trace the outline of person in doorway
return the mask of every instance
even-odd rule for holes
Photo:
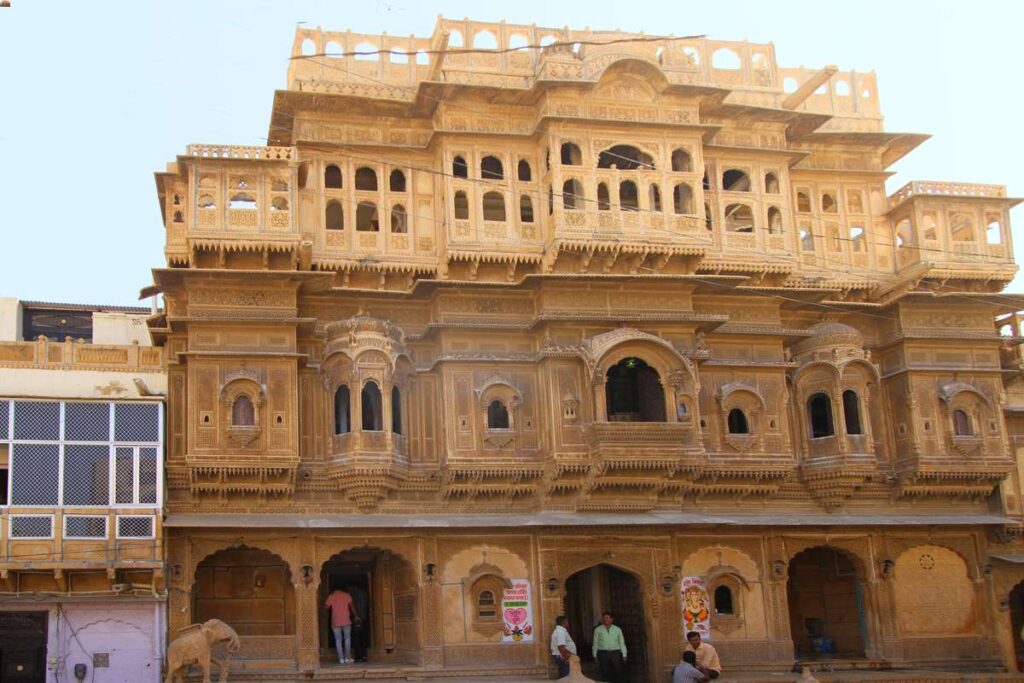
[[[695,652],[688,650],[682,653],[682,662],[673,670],[672,683],[705,683],[711,679],[697,667],[697,660]]]
[[[344,588],[333,591],[328,597],[325,606],[331,610],[331,624],[338,654],[338,663],[345,664],[354,662],[351,650],[351,637],[352,623],[359,620],[354,607],[351,595]]]
[[[352,658],[358,662],[366,662],[368,658],[369,637],[368,628],[368,616],[369,602],[367,592],[355,584],[351,584],[346,588],[351,596],[356,618],[352,627]]]
[[[570,671],[569,659],[577,654],[576,646],[568,631],[569,621],[565,615],[556,617],[556,624],[551,636],[550,646],[551,654],[557,668],[559,678],[563,678],[569,675]]]
[[[602,615],[602,623],[594,629],[592,652],[599,665],[601,680],[610,683],[623,683],[627,649],[622,631],[614,622],[614,614],[605,611]]]
[[[703,643],[700,634],[695,631],[689,631],[686,636],[688,644],[686,650],[695,654],[698,669],[712,680],[719,678],[722,670],[718,654],[714,647],[708,643]]]

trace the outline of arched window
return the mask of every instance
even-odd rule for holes
[[[710,192],[712,189],[709,172],[705,169],[702,179],[702,187],[705,192]]]
[[[393,192],[406,192],[406,177],[404,172],[399,169],[393,169],[389,178],[389,189]]]
[[[361,167],[356,171],[355,182],[355,189],[358,191],[378,191],[377,177],[376,172],[372,169],[368,167]]]
[[[502,163],[497,157],[491,156],[485,156],[481,161],[480,177],[484,179],[502,180],[504,176]]]
[[[520,221],[524,223],[533,223],[534,221],[533,205],[530,196],[523,194],[520,199]]]
[[[662,209],[661,195],[659,186],[655,183],[651,183],[649,187],[649,202],[650,210],[655,211],[661,211]]]
[[[740,408],[734,408],[728,413],[727,424],[728,434],[750,434],[749,425],[746,414]]]
[[[407,214],[404,205],[400,204],[397,204],[392,207],[391,216],[391,232],[395,234],[404,234],[408,232],[407,223]]]
[[[341,385],[336,390],[334,397],[334,434],[343,434],[351,431],[350,410],[350,391],[348,385]]]
[[[601,152],[598,158],[598,168],[616,168],[622,170],[655,169],[653,158],[647,153],[632,145],[615,145],[606,150]]]
[[[777,207],[771,206],[768,210],[768,229],[770,234],[778,234],[783,232],[783,223],[781,210]]]
[[[449,47],[464,47],[464,40],[461,32],[457,30],[453,30],[449,33],[448,44]]]
[[[954,436],[973,436],[972,422],[970,416],[962,409],[957,409],[953,411]]]
[[[457,178],[468,178],[468,166],[465,160],[462,156],[457,155],[453,158],[452,171],[452,175]]]
[[[802,251],[815,251],[814,237],[810,228],[802,226],[799,231],[799,237]]]
[[[974,219],[972,215],[965,212],[952,212],[949,216],[949,225],[952,240],[957,242],[968,241],[972,241],[975,239],[974,228]]]
[[[325,168],[324,177],[324,187],[328,189],[341,189],[343,186],[343,180],[340,168],[337,165],[331,164]]]
[[[561,145],[561,164],[576,166],[582,165],[582,152],[577,144],[570,142],[566,142]]]
[[[821,212],[834,214],[838,212],[838,207],[835,196],[831,193],[823,193],[821,196]]]
[[[778,194],[780,191],[780,187],[778,179],[775,173],[770,172],[765,174],[765,192],[769,194]]]
[[[622,360],[609,369],[606,376],[606,402],[608,421],[623,422],[665,422],[667,418],[664,393],[658,372],[641,359],[630,357]]]
[[[467,220],[469,217],[469,208],[467,196],[465,191],[459,190],[454,193],[454,217],[458,220]]]
[[[358,203],[357,208],[357,216],[356,214],[357,223],[356,227],[357,231],[365,231],[378,232],[380,228],[377,207],[373,202],[362,201]]]
[[[635,183],[630,180],[620,182],[619,193],[619,198],[620,210],[627,211],[639,211],[637,187]]]
[[[808,400],[807,407],[811,438],[820,438],[834,436],[834,430],[831,403],[829,396],[821,391],[812,395]]]
[[[172,221],[176,223],[184,223],[183,212],[179,210],[180,211],[174,211]]]
[[[232,405],[231,416],[231,425],[236,427],[243,426],[255,426],[255,408],[250,398],[243,394],[236,397]]]
[[[497,49],[497,40],[494,34],[487,30],[481,30],[474,35],[473,40],[473,48],[492,49]]]
[[[753,213],[749,205],[736,203],[727,205],[725,212],[725,230],[728,232],[751,233],[754,231],[754,224]]]
[[[361,393],[362,427],[363,431],[383,431],[382,406],[382,398],[380,390],[376,382],[370,380],[365,383]]]
[[[583,186],[578,180],[570,179],[563,184],[563,207],[567,210],[583,209]]]
[[[803,189],[797,190],[797,211],[801,213],[812,213],[812,205],[809,191]]]
[[[501,400],[495,399],[488,404],[487,413],[487,425],[488,429],[510,429],[510,424],[509,414],[506,406]]]
[[[524,159],[518,162],[517,175],[519,181],[528,182],[532,182],[532,171],[529,162]]]
[[[738,192],[751,192],[752,186],[749,175],[744,171],[737,169],[727,169],[722,175],[722,187],[723,191]]]
[[[288,211],[288,202],[287,198],[280,196],[272,198],[274,199],[271,202],[271,211]]]
[[[732,591],[727,585],[720,585],[714,589],[713,597],[715,613],[721,615],[734,615],[733,595]]]
[[[677,214],[693,214],[694,212],[692,191],[689,185],[684,183],[680,183],[675,186],[673,190],[673,200],[674,212]]]
[[[1002,243],[1002,233],[1000,216],[991,215],[985,217],[988,222],[986,228],[986,240],[988,244],[996,245]]]
[[[598,184],[597,191],[598,210],[610,210],[610,201],[607,184],[603,182]]]
[[[859,397],[855,391],[849,389],[844,391],[842,396],[843,402],[844,419],[846,432],[849,435],[860,435],[863,433],[861,423]]]
[[[392,432],[396,434],[403,434],[402,425],[401,398],[400,391],[397,386],[393,386],[391,393]]]
[[[704,205],[705,227],[707,231],[711,231],[713,228],[713,219],[712,214],[711,207],[709,203],[705,203]]]
[[[671,161],[672,171],[677,172],[689,172],[693,170],[692,165],[692,160],[690,154],[684,149],[680,148],[675,150],[672,152]]]
[[[229,208],[232,209],[257,209],[257,202],[254,195],[247,192],[241,192],[230,195]]]
[[[497,617],[498,607],[494,591],[485,590],[480,592],[477,598],[477,617],[483,619],[493,619]]]
[[[298,173],[298,183],[299,189],[305,189],[307,185],[309,170],[309,165],[306,161],[299,164]]]
[[[330,230],[344,230],[344,215],[342,206],[340,202],[336,200],[332,200],[327,203],[325,211],[325,216],[326,228]]]
[[[500,192],[491,191],[484,194],[482,201],[483,209],[483,219],[486,221],[506,221],[506,215],[504,197]]]

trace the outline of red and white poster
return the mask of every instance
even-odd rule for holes
[[[502,598],[503,642],[516,643],[532,642],[534,638],[534,627],[530,583],[524,579],[511,579],[512,586],[505,589]]]
[[[681,584],[681,596],[683,615],[683,626],[684,634],[691,631],[697,631],[703,640],[711,640],[710,617],[710,603],[706,583],[702,577],[683,577]]]

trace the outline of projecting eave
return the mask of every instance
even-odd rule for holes
[[[818,145],[847,145],[882,149],[882,166],[886,168],[902,158],[931,137],[927,134],[910,133],[872,132],[845,131],[840,132],[816,131],[805,136],[800,142]]]
[[[268,136],[268,145],[291,146],[297,143],[294,128],[295,118],[298,113],[337,113],[342,110],[348,115],[380,116],[402,118],[429,118],[429,116],[421,117],[416,113],[412,96],[407,99],[400,100],[384,96],[377,98],[328,93],[319,93],[289,90],[275,90]]]
[[[201,280],[212,284],[242,283],[251,286],[254,281],[262,283],[296,283],[303,293],[325,291],[330,289],[335,274],[329,272],[258,270],[241,269],[233,270],[189,268],[161,268],[152,270],[154,284],[142,291],[153,293],[163,293],[182,289],[189,280],[191,285]]]
[[[789,141],[802,139],[818,129],[834,117],[830,115],[770,107],[766,107],[734,102],[726,102],[714,107],[702,108],[702,115],[709,115],[717,118],[736,119],[745,119],[760,122],[772,122],[786,125],[786,136]]]
[[[935,292],[913,291],[905,294],[899,298],[921,301],[951,302],[969,304],[987,304],[997,309],[998,313],[1010,313],[1024,310],[1024,294],[960,292]]]

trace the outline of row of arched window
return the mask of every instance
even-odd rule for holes
[[[481,200],[483,220],[488,221],[505,221],[507,217],[504,197],[502,193],[495,191],[484,192]],[[468,220],[470,215],[468,195],[465,191],[459,190],[454,193],[453,201],[454,217],[457,220]],[[527,223],[534,223],[533,203],[531,197],[525,194],[520,196],[519,211],[520,222]]]
[[[355,191],[370,191],[375,192],[379,190],[376,170],[369,167],[363,166],[356,169],[355,176]],[[343,173],[338,165],[328,164],[324,171],[324,189],[344,189]],[[406,174],[400,169],[395,169],[390,172],[388,187],[391,192],[405,192],[407,187]]]
[[[369,201],[359,201],[356,207],[356,231],[380,232],[380,218],[376,203]],[[346,226],[344,209],[341,201],[332,199],[327,202],[325,209],[325,225],[328,230],[344,230]],[[403,204],[394,204],[391,209],[390,220],[390,231],[395,234],[404,234],[408,232],[408,214]]]
[[[481,159],[478,178],[486,180],[504,180],[505,175],[503,162],[495,156],[487,155]],[[463,155],[454,155],[452,163],[452,176],[456,178],[470,178],[469,167]],[[518,181],[527,182],[532,182],[532,170],[528,160],[522,159],[518,161],[517,172]]]
[[[375,381],[369,380],[363,384],[360,394],[361,431],[383,431],[385,422],[381,390]],[[333,410],[334,434],[338,435],[352,432],[351,409],[351,394],[348,386],[343,384],[337,388],[334,395]],[[393,386],[391,392],[391,431],[396,434],[402,434],[401,395],[398,386]]]
[[[582,182],[576,179],[569,179],[563,184],[562,195],[563,207],[568,210],[585,210],[587,201]],[[622,211],[639,211],[639,191],[636,183],[630,179],[619,182],[617,207]],[[673,211],[677,214],[695,214],[692,188],[687,183],[679,183],[674,186],[672,195]],[[612,204],[607,183],[601,181],[597,187],[597,210],[611,210]],[[648,200],[649,210],[662,211],[662,203],[660,187],[657,183],[650,183],[648,190]]]
[[[652,156],[632,145],[615,145],[601,152],[598,156],[597,168],[627,170],[656,170],[656,165]],[[577,144],[570,142],[561,144],[560,153],[560,161],[563,166],[583,166],[583,157],[581,149]],[[692,172],[694,168],[691,155],[686,149],[678,148],[671,153],[671,171],[676,172]]]

